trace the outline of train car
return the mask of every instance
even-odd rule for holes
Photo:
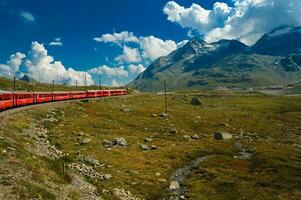
[[[102,93],[103,97],[110,96],[110,90],[102,90]]]
[[[34,92],[34,102],[37,103],[41,103],[48,102],[52,101],[52,93],[50,92]]]
[[[70,98],[73,99],[81,99],[86,98],[87,94],[86,91],[71,91],[70,94]]]
[[[97,96],[99,91],[95,90],[88,90],[87,92],[87,96],[88,98],[92,98],[99,97]]]
[[[13,99],[14,103],[14,106],[22,106],[32,104],[34,103],[34,93],[30,92],[15,92],[14,95]]]
[[[11,92],[4,91],[0,91],[0,110],[6,110],[4,109],[12,108],[13,106],[13,93]]]
[[[70,93],[68,92],[55,92],[51,93],[53,94],[53,100],[56,101],[66,100],[70,99]]]

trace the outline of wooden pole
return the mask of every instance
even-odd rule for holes
[[[165,95],[164,94],[165,98],[165,114],[168,114],[167,107],[167,92],[166,85],[166,81],[164,81],[164,85]]]

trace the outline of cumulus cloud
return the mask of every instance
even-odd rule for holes
[[[63,45],[62,40],[61,38],[56,38],[51,42],[48,44],[51,46],[62,46]]]
[[[53,81],[58,79],[60,83],[73,84],[77,81],[78,85],[85,85],[85,76],[87,85],[91,85],[94,83],[90,74],[82,71],[77,71],[72,68],[67,68],[59,61],[55,61],[53,57],[49,55],[47,50],[44,45],[39,43],[35,41],[36,42],[32,42],[31,50],[29,52],[28,57],[25,62],[26,68],[27,66],[28,74],[38,81],[43,82],[49,83]]]
[[[181,42],[177,44],[177,43],[171,40],[163,40],[154,36],[143,36],[139,37],[135,36],[132,32],[124,31],[120,33],[106,34],[94,39],[95,41],[100,42],[116,44],[123,48],[123,54],[115,58],[115,61],[122,63],[133,63],[143,61],[142,58],[147,62],[155,60],[159,57],[168,55],[170,53],[175,50],[185,42],[187,42],[186,40]],[[139,46],[137,48],[130,48],[126,45],[131,44]]]
[[[119,87],[121,84],[120,85],[116,79],[113,79],[111,85],[114,87]]]
[[[212,10],[207,10],[196,4],[192,4],[192,6],[188,8],[181,6],[173,1],[169,1],[164,7],[163,12],[167,15],[167,19],[172,22],[176,23],[185,28],[196,30],[201,34],[203,34],[206,41],[209,42],[213,42],[222,39],[237,39],[248,44],[252,44],[258,40],[262,35],[281,25],[301,25],[301,18],[299,17],[301,10],[301,0],[296,0],[234,0],[234,7],[230,7],[226,4],[217,2],[214,5]]]
[[[149,36],[147,37],[140,37],[140,46],[142,50],[142,55],[145,59],[149,59],[152,61],[156,59],[161,56],[165,56],[172,52],[172,51],[176,50],[177,46],[177,45],[174,41],[170,40],[167,40],[165,41],[159,38],[157,38],[153,36]]]
[[[21,10],[20,15],[25,21],[31,22],[34,22],[35,21],[35,17],[29,12],[22,11]]]
[[[121,44],[127,42],[125,43],[132,42],[137,42],[139,41],[137,37],[131,32],[125,31],[123,31],[119,33],[107,34],[103,34],[103,35],[99,37],[95,37],[94,40],[98,42],[110,43]]]
[[[128,66],[128,71],[129,69],[130,74],[137,75],[141,73],[147,69],[141,64],[136,65],[132,64]]]
[[[115,58],[115,62],[116,61],[119,63],[134,63],[141,62],[141,58],[139,50],[136,48],[132,48],[125,46],[123,48],[123,54],[120,55]]]
[[[22,63],[22,60],[26,57],[25,54],[18,52],[16,54],[12,54],[10,57],[10,60],[5,64],[0,64],[0,75],[3,76],[13,77],[15,74],[15,73],[19,71],[19,68]]]
[[[88,72],[94,74],[98,74],[105,75],[111,77],[128,77],[128,72],[126,71],[124,66],[114,67],[110,67],[106,65],[102,65],[102,66],[90,69]]]

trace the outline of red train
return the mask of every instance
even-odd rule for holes
[[[122,89],[118,89],[116,90],[94,90],[82,91],[60,92],[14,92],[0,91],[0,110],[3,110],[11,108],[23,106],[33,104],[55,101],[59,101],[75,99],[93,98],[111,96],[116,96],[125,95],[127,94],[127,90]]]

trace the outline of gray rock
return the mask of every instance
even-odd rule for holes
[[[168,117],[168,114],[166,113],[162,113],[161,112],[160,117],[164,117],[164,118]]]
[[[178,132],[179,131],[175,128],[172,129],[168,132],[171,134],[177,134]]]
[[[172,192],[180,189],[180,185],[179,185],[178,181],[171,181],[168,189],[169,189],[170,192]]]
[[[199,140],[201,138],[196,134],[195,134],[192,136],[190,137],[195,140]]]
[[[114,138],[112,142],[114,146],[123,146],[123,147],[128,145],[126,140],[124,138],[120,137],[116,138]]]
[[[152,114],[151,117],[157,117],[157,114]]]
[[[105,138],[102,142],[102,145],[107,148],[108,148],[112,146],[113,146],[113,142],[106,139]]]
[[[183,135],[183,139],[188,140],[192,139],[191,138],[189,135]]]
[[[90,143],[92,140],[90,138],[86,138],[82,140],[81,143],[82,145]]]
[[[157,150],[157,146],[155,145],[151,145],[151,149],[153,150]]]
[[[143,144],[141,144],[140,147],[141,149],[146,151],[150,149],[149,148],[147,145]]]
[[[202,101],[197,97],[193,97],[191,100],[191,104],[194,105],[202,105]]]
[[[214,139],[219,140],[228,140],[232,138],[232,135],[229,133],[219,131],[219,132],[214,133]]]
[[[144,142],[149,142],[147,143],[152,142],[152,138],[148,138],[148,137],[144,139]]]
[[[112,177],[112,175],[110,174],[104,174],[103,177],[105,180],[111,179]]]

